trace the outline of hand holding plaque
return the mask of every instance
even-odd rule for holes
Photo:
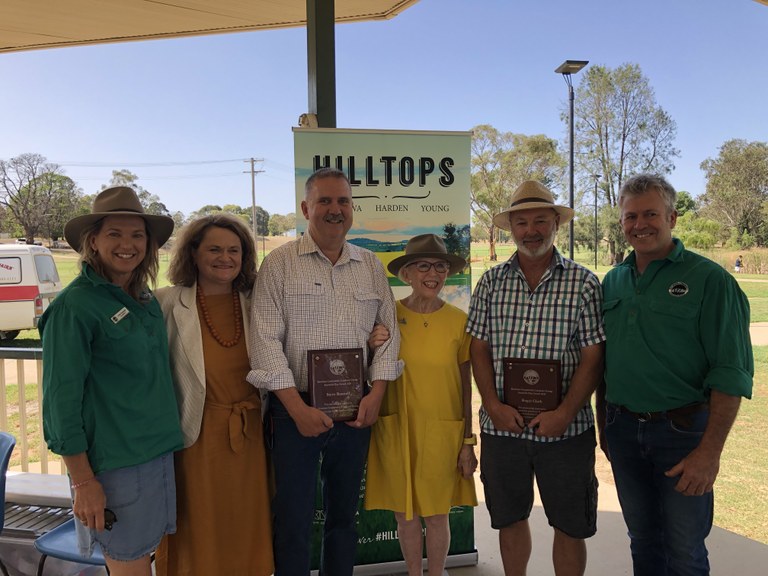
[[[560,360],[519,359],[515,358],[503,358],[504,402],[517,410],[523,418],[526,425],[541,412],[555,409],[560,404],[562,391]]]
[[[310,405],[322,411],[335,421],[350,421],[356,418],[359,405],[363,395],[364,373],[362,348],[344,349],[309,350],[307,354],[308,370],[308,384],[310,400]]]

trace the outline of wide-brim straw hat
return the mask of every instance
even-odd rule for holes
[[[538,181],[530,180],[523,182],[515,191],[511,198],[509,207],[493,217],[494,226],[511,232],[509,217],[509,213],[517,211],[542,208],[550,208],[555,210],[560,216],[559,225],[567,224],[574,217],[574,210],[568,207],[555,204],[554,200],[554,196],[549,189]]]
[[[413,237],[407,242],[404,255],[390,261],[387,267],[392,274],[397,276],[399,271],[402,267],[415,260],[426,258],[442,259],[450,263],[449,276],[460,272],[466,267],[466,263],[465,259],[457,255],[448,253],[443,239],[434,234],[421,234]]]
[[[144,219],[151,236],[156,239],[158,246],[163,246],[170,237],[174,227],[174,222],[172,218],[165,216],[146,214],[135,191],[131,187],[121,186],[114,186],[106,189],[99,193],[94,200],[91,213],[73,218],[66,223],[64,229],[64,236],[69,245],[76,251],[80,251],[81,243],[81,235],[83,230],[106,216],[138,216]]]

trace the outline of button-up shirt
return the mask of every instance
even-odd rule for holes
[[[561,360],[562,394],[567,393],[573,375],[580,361],[582,348],[604,342],[605,336],[602,319],[602,292],[598,278],[591,271],[561,256],[555,248],[551,264],[534,290],[531,290],[519,265],[517,253],[507,261],[486,272],[479,281],[471,300],[467,329],[472,336],[489,343],[493,361],[496,391],[500,399],[504,397],[503,358]],[[541,441],[550,441],[558,439],[537,436],[527,428],[520,434],[496,430],[486,410],[480,407],[480,428],[484,433]],[[591,406],[587,403],[581,409],[562,437],[576,436],[593,426],[594,420]]]
[[[666,257],[650,262],[641,275],[637,273],[636,255],[633,251],[622,264],[609,271],[604,280],[604,305],[606,330],[610,337],[606,349],[606,400],[638,412],[665,411],[708,400],[712,389],[733,396],[751,397],[754,366],[749,330],[750,315],[749,302],[732,275],[716,263],[685,249],[681,240],[673,239],[674,247]]]
[[[54,452],[65,456],[86,452],[94,473],[141,464],[183,446],[176,398],[169,365],[167,336],[160,306],[151,294],[140,303],[100,276],[89,265],[84,265],[82,273],[60,293],[42,317],[39,327],[43,348],[43,428],[48,447]]]
[[[302,238],[276,249],[265,258],[260,269],[252,298],[251,333],[251,370],[246,379],[255,386],[271,390],[285,389],[295,386],[299,392],[307,392],[307,350],[362,347],[367,360],[367,340],[375,324],[383,324],[389,331],[390,337],[376,352],[368,368],[368,380],[396,380],[402,370],[402,362],[398,360],[400,336],[396,324],[394,299],[382,264],[372,252],[346,242],[335,265],[324,255],[307,232]]]

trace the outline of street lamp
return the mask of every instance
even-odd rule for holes
[[[595,179],[594,198],[594,260],[595,272],[597,272],[598,260],[598,188],[598,182],[602,175],[600,174],[594,174],[591,176]]]
[[[570,75],[577,73],[590,62],[581,60],[567,60],[556,69],[555,72],[562,75],[568,87],[569,97],[569,208],[574,209],[574,93]],[[572,218],[569,224],[569,256],[572,261],[574,257],[574,223]]]

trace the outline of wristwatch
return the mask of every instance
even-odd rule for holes
[[[472,435],[463,439],[463,444],[465,445],[469,445],[473,446],[477,445],[477,438],[476,434],[472,434]]]

